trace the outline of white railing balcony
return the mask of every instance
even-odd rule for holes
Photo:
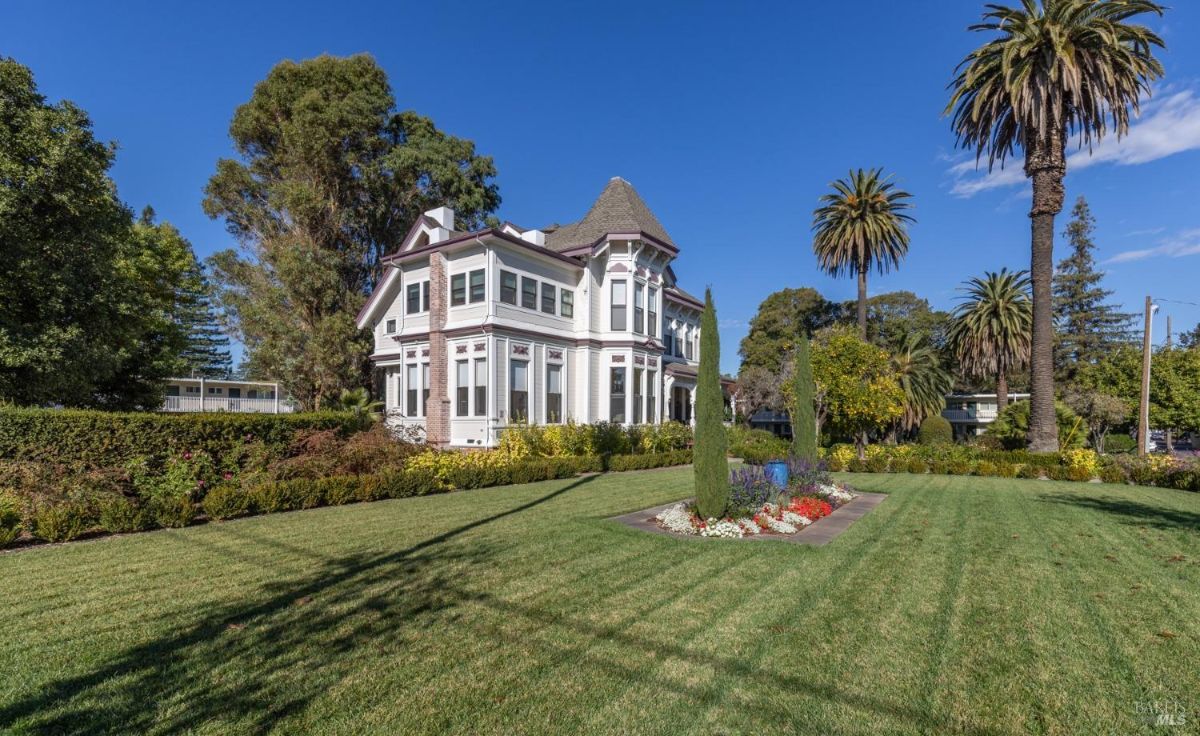
[[[998,411],[968,409],[964,410],[960,409],[946,409],[942,411],[942,416],[951,422],[972,422],[989,423],[995,421]]]
[[[295,410],[294,405],[287,401],[268,398],[233,398],[221,396],[167,396],[163,406],[163,411],[170,412],[227,412],[250,413],[290,413]]]

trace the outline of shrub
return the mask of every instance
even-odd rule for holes
[[[761,466],[746,466],[732,471],[730,477],[730,490],[729,511],[732,516],[752,516],[763,508],[763,506],[781,493],[766,476]]]
[[[832,482],[826,464],[822,461],[814,461],[799,457],[792,457],[788,459],[789,479],[789,487],[806,489],[819,484],[828,484]]]
[[[863,473],[868,471],[867,462],[864,460],[857,457],[852,457],[846,466],[850,472]]]
[[[975,467],[975,475],[987,477],[993,477],[998,475],[998,469],[995,463],[984,460],[977,463]]]
[[[786,442],[779,440],[771,445],[763,444],[743,444],[730,447],[729,452],[730,456],[741,458],[746,464],[763,465],[770,462],[786,459],[788,456],[789,448]]]
[[[987,431],[988,436],[997,440],[1006,449],[1014,450],[1026,447],[1030,420],[1030,403],[1027,399],[1007,405],[998,415]],[[1056,402],[1055,408],[1060,448],[1064,450],[1083,447],[1087,432],[1086,425],[1070,408],[1060,402]]]
[[[1061,454],[1061,463],[1071,470],[1071,477],[1079,476],[1084,480],[1090,480],[1098,472],[1099,458],[1093,450],[1085,449],[1064,450]]]
[[[793,427],[792,451],[796,456],[809,462],[815,462],[817,458],[817,443],[814,404],[815,387],[812,374],[810,346],[807,336],[802,334],[799,338],[794,362],[791,416]]]
[[[1066,479],[1078,482],[1087,482],[1091,480],[1095,474],[1087,468],[1083,466],[1066,466]]]
[[[926,462],[918,458],[911,458],[905,465],[906,472],[913,474],[924,474],[929,471],[929,467]]]
[[[952,426],[948,420],[940,415],[931,415],[922,422],[918,431],[918,442],[923,445],[951,444],[953,440],[953,431]]]
[[[147,457],[161,459],[186,451],[203,451],[220,458],[250,436],[271,446],[286,447],[295,434],[300,429],[331,429],[348,436],[370,425],[370,418],[350,413],[241,414],[236,413],[159,414],[25,408],[0,409],[0,457],[58,463],[82,463],[93,466],[119,467],[136,458]]]
[[[1052,480],[1061,481],[1072,480],[1071,475],[1071,469],[1065,466],[1052,466],[1046,470],[1047,477]]]
[[[1035,464],[1027,463],[1020,466],[1018,473],[1018,477],[1025,479],[1040,479],[1042,476],[1043,469]]]
[[[1100,471],[1100,478],[1104,483],[1115,484],[1125,484],[1128,480],[1126,473],[1119,465],[1111,464],[1102,467]]]
[[[999,463],[995,465],[995,475],[1004,478],[1015,478],[1018,473],[1019,466],[1012,463]]]
[[[1121,454],[1133,452],[1136,447],[1136,440],[1131,436],[1124,434],[1110,434],[1105,438],[1104,445],[1104,452],[1107,454]]]
[[[99,525],[105,531],[116,534],[142,531],[151,527],[153,522],[150,514],[146,508],[134,499],[121,496],[113,496],[98,502],[99,520]]]
[[[196,504],[187,496],[160,496],[151,498],[148,504],[150,512],[158,525],[167,528],[180,528],[188,526],[194,519],[196,515]]]
[[[18,538],[22,530],[21,502],[15,494],[8,492],[0,492],[0,547],[7,546]]]
[[[949,471],[948,464],[946,461],[936,460],[929,463],[929,471],[931,474],[942,475],[946,475]]]
[[[33,534],[38,538],[50,542],[63,542],[72,540],[88,530],[91,525],[90,515],[86,505],[71,500],[61,503],[46,505],[36,509],[32,527]]]
[[[692,450],[676,450],[676,451],[652,454],[638,455],[621,455],[610,458],[608,462],[608,469],[615,472],[650,469],[690,464],[693,458]]]
[[[202,502],[202,507],[206,515],[213,519],[222,520],[233,518],[246,514],[250,509],[251,504],[249,495],[240,487],[231,483],[221,483],[207,493]]]
[[[884,473],[888,471],[889,467],[889,459],[887,454],[883,453],[877,453],[868,457],[866,461],[866,465],[868,472],[875,473]]]
[[[973,464],[969,461],[961,459],[952,459],[947,465],[947,472],[952,475],[970,475],[973,469]]]

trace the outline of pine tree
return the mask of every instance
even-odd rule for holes
[[[1128,341],[1132,329],[1133,315],[1120,312],[1117,306],[1106,302],[1113,292],[1101,287],[1104,272],[1097,271],[1093,253],[1096,222],[1085,199],[1081,195],[1072,211],[1072,218],[1064,233],[1071,247],[1071,254],[1059,263],[1053,285],[1057,339],[1055,355],[1059,380],[1072,381],[1081,365],[1094,363],[1102,358],[1113,348]]]
[[[801,336],[797,344],[793,377],[793,402],[792,413],[793,435],[792,451],[796,457],[814,464],[817,459],[817,444],[814,402],[814,385],[811,366],[810,345],[807,336]]]
[[[213,299],[213,291],[202,264],[195,261],[178,296],[177,322],[185,330],[187,345],[181,354],[189,375],[211,378],[225,378],[231,374],[232,365],[229,347],[230,342],[219,321]]]
[[[720,350],[716,314],[710,289],[706,289],[705,306],[700,325],[701,337],[700,362],[697,381],[694,467],[698,512],[704,519],[723,516],[728,504],[730,489],[727,453],[727,436],[723,425],[724,405],[720,380]]]

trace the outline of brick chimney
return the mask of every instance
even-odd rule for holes
[[[447,387],[448,375],[447,341],[444,332],[447,316],[448,299],[446,293],[448,282],[443,254],[436,252],[430,255],[430,304],[429,327],[430,359],[430,394],[426,409],[426,436],[428,445],[438,448],[446,448],[450,442],[450,399]]]

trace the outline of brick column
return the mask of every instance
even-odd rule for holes
[[[447,344],[444,329],[446,323],[448,299],[446,293],[448,283],[443,255],[435,252],[430,256],[430,313],[429,317],[430,367],[430,395],[426,411],[426,432],[428,444],[442,449],[450,444],[450,399],[447,388],[448,370]]]

